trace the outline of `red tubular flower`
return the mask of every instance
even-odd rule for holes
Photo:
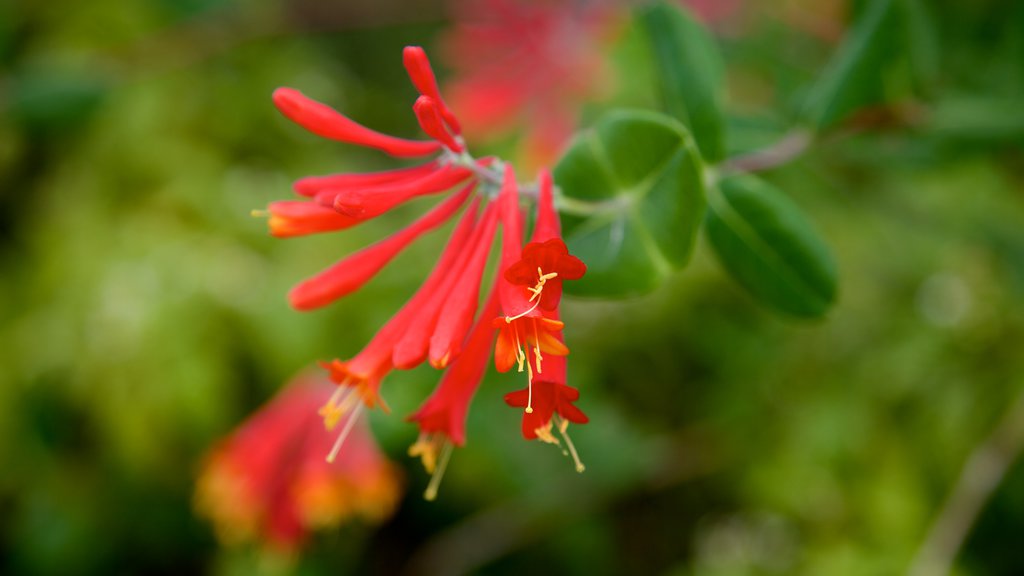
[[[332,380],[342,388],[352,388],[358,391],[358,395],[346,396],[347,404],[335,397],[322,408],[321,413],[328,428],[332,428],[341,417],[354,408],[357,400],[361,399],[365,406],[372,408],[378,404],[386,408],[379,395],[379,387],[382,380],[395,366],[391,359],[398,341],[408,330],[409,324],[422,313],[426,304],[435,294],[469,242],[479,201],[475,200],[462,217],[431,274],[412,298],[382,327],[361,352],[349,361],[335,360],[324,366],[330,371]]]
[[[345,229],[357,224],[358,220],[329,208],[305,201],[277,201],[269,204],[267,211],[269,215],[269,228],[272,235],[276,237],[284,238]],[[260,215],[261,211],[253,211],[253,215]]]
[[[317,275],[297,285],[289,295],[293,307],[300,310],[308,310],[325,305],[359,288],[373,277],[404,248],[421,235],[447,221],[467,198],[473,187],[471,184],[457,194],[450,197],[411,225],[392,236],[344,259]]]
[[[335,210],[361,220],[366,220],[380,215],[405,202],[417,197],[443,192],[470,179],[472,172],[466,168],[443,167],[422,178],[360,189],[339,191],[328,190],[317,193],[315,200],[319,203],[333,206]]]
[[[461,153],[465,148],[445,129],[439,108],[434,99],[428,96],[420,96],[415,103],[413,108],[422,129],[429,135],[437,141],[441,142],[451,150],[457,153]]]
[[[433,500],[450,457],[453,446],[463,446],[465,442],[465,428],[469,405],[485,373],[494,333],[489,321],[499,311],[497,291],[493,290],[467,340],[465,350],[450,366],[431,395],[408,420],[418,423],[420,431],[419,439],[409,448],[409,456],[419,456],[432,479],[425,493],[427,500]]]
[[[379,406],[388,411],[380,394],[381,383],[393,370],[413,368],[428,359],[434,367],[447,370],[437,388],[411,418],[420,426],[420,438],[411,448],[433,475],[426,496],[433,499],[453,447],[465,443],[465,424],[470,402],[484,374],[496,327],[495,364],[503,373],[518,363],[519,370],[529,369],[529,384],[524,401],[519,393],[509,395],[507,402],[525,407],[524,435],[558,443],[551,431],[556,428],[579,463],[566,432],[567,422],[585,423],[586,417],[573,404],[579,393],[565,384],[565,348],[557,313],[562,281],[582,277],[586,267],[568,252],[560,236],[550,173],[541,174],[538,198],[538,222],[531,242],[524,250],[520,192],[513,170],[505,165],[499,175],[493,158],[474,159],[466,149],[457,120],[441,98],[434,75],[421,47],[407,47],[402,61],[420,94],[412,108],[422,128],[433,140],[425,142],[392,137],[372,131],[291,89],[278,89],[273,99],[283,114],[318,135],[379,149],[396,156],[421,156],[437,153],[437,158],[416,166],[386,171],[309,177],[295,181],[294,190],[308,201],[271,203],[271,232],[281,237],[345,229],[382,214],[411,199],[426,195],[449,194],[426,214],[392,236],[351,255],[295,287],[289,295],[294,308],[306,310],[325,305],[362,287],[409,244],[449,219],[472,194],[477,195],[456,226],[438,262],[418,290],[352,359],[322,363],[337,387],[319,410],[325,428],[332,430],[344,423],[327,452],[327,463],[340,462],[341,446],[356,433],[363,410]],[[484,310],[477,316],[480,288],[499,222],[503,230],[500,269]],[[493,184],[500,178],[503,182],[496,199]],[[554,358],[545,373],[545,356]]]
[[[543,373],[536,375],[527,388],[506,394],[505,401],[510,406],[524,409],[522,424],[522,434],[527,440],[538,439],[551,444],[562,445],[552,432],[556,429],[565,443],[566,449],[573,459],[577,472],[583,472],[585,468],[569,435],[567,429],[570,422],[584,424],[589,421],[588,417],[573,404],[579,397],[579,390],[567,385],[567,363],[565,357],[556,356],[546,361]],[[557,311],[550,315],[557,320]]]
[[[524,247],[520,259],[505,270],[504,277],[509,283],[528,287],[531,302],[536,301],[540,308],[547,310],[554,310],[560,301],[563,281],[579,279],[586,273],[586,265],[580,260],[568,253],[568,249],[561,237],[557,213],[553,201],[553,186],[550,172],[545,169],[541,172],[539,180],[538,215],[537,222],[531,242]]]
[[[412,320],[394,349],[394,362],[397,367],[410,368],[422,363],[426,358],[431,347],[434,335],[442,317],[453,318],[459,314],[466,314],[465,307],[471,303],[475,307],[475,299],[471,301],[468,297],[457,298],[453,296],[460,279],[482,276],[488,252],[497,228],[498,209],[494,203],[490,203],[485,210],[462,254],[422,308],[422,312]],[[445,330],[450,334],[454,332],[453,326]],[[454,355],[450,355],[445,362],[454,359]],[[441,353],[437,360],[442,360],[445,353]],[[455,312],[456,308],[462,312]],[[462,322],[466,318],[461,316]]]
[[[544,354],[563,356],[569,352],[563,343],[553,335],[562,329],[563,324],[559,321],[544,317],[538,309],[538,305],[532,302],[530,291],[507,280],[504,275],[497,281],[503,314],[494,320],[493,324],[499,331],[495,352],[495,362],[498,372],[506,372],[516,363],[520,372],[526,366],[531,382],[535,371],[540,374],[543,369],[542,362]],[[517,195],[514,185],[503,187],[500,199],[502,214],[503,233],[501,270],[507,270],[522,258],[522,227]],[[534,364],[529,363],[526,349],[534,348]]]
[[[416,46],[406,46],[403,51],[403,63],[411,80],[421,95],[429,97],[435,102],[441,115],[450,129],[457,135],[461,134],[462,130],[458,120],[445,103],[440,94],[434,73],[423,48]]]
[[[353,516],[380,522],[392,513],[399,499],[401,482],[398,469],[381,454],[365,426],[353,426],[345,455],[328,464],[322,456],[332,440],[312,412],[331,392],[331,386],[323,379],[304,376],[298,378],[212,450],[207,457],[196,487],[195,504],[198,511],[213,521],[219,537],[228,544],[256,539],[276,548],[291,551],[301,547],[312,529],[336,526]]]
[[[313,133],[323,137],[381,150],[395,157],[412,157],[423,156],[435,153],[440,150],[440,143],[433,141],[414,141],[382,134],[358,124],[330,107],[306,97],[298,91],[290,88],[278,88],[273,94],[273,100],[279,111],[291,120]]]
[[[407,168],[368,173],[351,173],[304,177],[295,182],[293,186],[295,192],[303,196],[312,197],[325,190],[336,190],[340,192],[347,189],[354,189],[383,184],[392,184],[397,182],[411,180],[425,176],[441,168],[435,160],[427,163]]]

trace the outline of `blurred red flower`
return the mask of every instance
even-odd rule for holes
[[[445,61],[454,69],[454,77],[448,85],[452,106],[459,113],[470,137],[484,139],[500,136],[514,128],[524,130],[522,144],[528,166],[538,166],[553,162],[576,128],[578,112],[582,104],[607,92],[611,76],[603,51],[613,38],[622,20],[618,1],[597,1],[551,0],[540,2],[521,0],[455,0],[450,11],[453,23],[443,39]]]
[[[399,470],[382,455],[365,424],[354,422],[348,433],[346,450],[331,463],[324,460],[333,440],[315,412],[336,388],[326,378],[304,375],[296,378],[264,406],[212,449],[206,459],[197,483],[195,501],[197,511],[212,520],[219,538],[229,544],[245,541],[261,542],[273,548],[288,551],[299,549],[313,529],[337,526],[352,517],[379,523],[392,514],[402,493]]]

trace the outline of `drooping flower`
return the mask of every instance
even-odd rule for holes
[[[428,500],[434,499],[454,446],[464,446],[466,437],[465,426],[470,403],[486,371],[495,332],[490,326],[491,319],[499,311],[497,291],[493,291],[467,339],[465,350],[450,366],[433,392],[418,410],[408,418],[419,426],[420,434],[417,440],[409,449],[410,455],[420,457],[428,473],[433,475],[425,494]]]
[[[579,399],[579,390],[566,384],[566,359],[562,357],[554,357],[548,361],[543,374],[536,376],[530,387],[506,394],[505,401],[510,406],[524,409],[522,420],[522,435],[528,440],[537,439],[560,446],[561,442],[555,436],[553,432],[557,431],[565,443],[566,451],[573,457],[577,472],[583,472],[585,468],[567,431],[569,423],[584,424],[590,420],[574,403]]]
[[[288,551],[300,548],[312,530],[336,526],[353,517],[379,523],[391,515],[400,497],[401,481],[397,468],[382,455],[364,424],[353,422],[345,454],[331,462],[325,462],[324,455],[333,440],[316,417],[315,410],[332,392],[332,384],[323,378],[306,375],[294,379],[275,397],[214,448],[207,457],[196,487],[195,504],[198,511],[212,520],[220,539],[227,543],[255,541]]]
[[[382,381],[396,369],[410,369],[428,360],[433,367],[446,370],[437,388],[410,419],[420,427],[420,438],[410,449],[433,475],[426,496],[433,498],[454,446],[465,443],[465,418],[486,368],[497,331],[496,364],[505,372],[517,363],[540,375],[544,356],[563,356],[569,352],[557,332],[563,328],[556,311],[563,281],[581,277],[586,267],[567,252],[559,234],[550,174],[543,172],[537,189],[538,221],[531,244],[523,248],[523,227],[519,204],[524,198],[511,166],[492,158],[475,159],[467,150],[460,123],[442,97],[424,51],[417,47],[406,47],[402,60],[419,95],[412,109],[428,140],[399,138],[375,132],[290,88],[277,89],[273,99],[283,114],[315,134],[383,151],[396,157],[433,157],[418,165],[388,171],[303,177],[293,187],[305,199],[272,203],[268,208],[271,233],[283,237],[343,230],[380,215],[413,198],[435,195],[443,197],[434,208],[395,234],[349,256],[296,286],[289,295],[293,307],[304,311],[322,307],[361,288],[411,243],[450,219],[468,203],[437,262],[423,284],[360,351],[349,359],[322,363],[337,388],[318,410],[328,431],[341,427],[325,456],[328,462],[338,461],[365,408],[388,409],[380,394]],[[502,236],[501,261],[487,303],[478,315],[479,300],[491,251],[500,228]]]

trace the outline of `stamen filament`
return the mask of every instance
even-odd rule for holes
[[[581,461],[577,451],[572,441],[567,432],[568,421],[560,416],[556,415],[559,421],[557,426],[560,434],[563,438],[568,449],[575,463],[575,468],[578,473],[581,473],[585,471],[585,466]]]
[[[530,414],[533,412],[532,403],[532,385],[533,379],[532,370],[530,371],[528,382],[528,401],[525,410],[526,414]]]
[[[525,311],[517,315],[512,317],[506,316],[505,319],[506,323],[510,323],[531,313],[536,310],[540,303],[539,299],[534,305]]]
[[[360,402],[350,415],[345,426],[338,436],[333,446],[326,458],[327,463],[333,463],[343,444],[349,434],[360,416],[365,405]]]
[[[535,335],[534,345],[535,343],[534,352],[536,363],[536,370],[538,374],[542,374],[542,359],[539,330],[536,319],[533,319],[532,324]]]
[[[453,451],[454,445],[450,440],[445,439],[440,458],[429,483],[424,493],[424,498],[429,501],[435,500],[437,495],[438,489]]]

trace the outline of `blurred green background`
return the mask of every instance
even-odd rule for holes
[[[373,414],[373,426],[386,450],[407,469],[408,493],[395,517],[380,528],[357,525],[318,535],[294,569],[301,573],[520,574],[905,574],[942,517],[964,532],[955,574],[1024,574],[1024,463],[1019,462],[1024,416],[1024,217],[1024,4],[1010,0],[929,2],[940,45],[938,74],[931,89],[863,124],[828,135],[795,163],[764,174],[805,208],[832,247],[841,273],[839,305],[821,322],[794,322],[759,307],[722,273],[704,245],[690,267],[649,296],[622,302],[566,301],[564,312],[572,354],[571,377],[593,422],[572,433],[588,469],[581,477],[555,449],[519,438],[519,414],[500,400],[521,381],[489,374],[469,415],[469,445],[456,453],[436,503],[421,500],[426,475],[404,452],[417,431],[403,420],[439,378],[429,367],[391,376],[383,391],[395,415]],[[291,284],[405,223],[424,206],[415,204],[347,233],[283,241],[271,239],[249,210],[290,195],[290,182],[302,175],[393,167],[382,155],[314,138],[280,118],[268,98],[275,86],[291,85],[386,133],[417,133],[399,52],[406,43],[433,47],[452,19],[439,2],[248,2],[240,0],[0,2],[0,574],[248,573],[283,569],[252,548],[222,549],[190,505],[194,480],[204,451],[311,361],[353,355],[413,290],[444,239],[439,233],[412,248],[361,293],[311,315],[289,310],[284,296]],[[742,3],[713,23],[726,55],[731,144],[736,151],[756,148],[784,134],[858,4],[775,0]],[[627,28],[608,54],[619,79],[615,93],[582,109],[585,123],[609,105],[654,106],[644,48]],[[946,504],[967,464],[972,464],[978,513]],[[925,551],[941,554],[960,542],[955,532]],[[511,154],[512,140],[476,150]]]

